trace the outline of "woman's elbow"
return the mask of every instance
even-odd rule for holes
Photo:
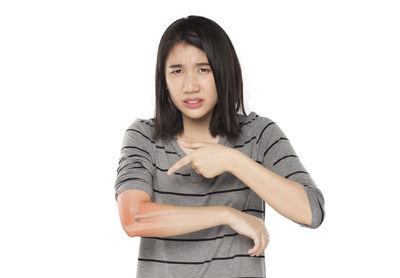
[[[315,229],[321,226],[323,222],[325,217],[324,198],[322,194],[319,190],[312,190],[314,191],[309,190],[308,193],[310,203],[311,213],[311,224],[299,224],[303,227],[305,227]]]
[[[325,217],[324,216],[325,213],[324,212],[323,208],[320,208],[318,211],[317,215],[314,218],[312,222],[310,227],[314,229],[318,228],[319,227],[320,227],[323,222]]]
[[[310,226],[310,228],[316,229],[317,228],[321,226],[324,221],[325,215],[324,201],[320,199],[319,199],[317,203],[313,209],[312,214],[312,222]]]
[[[123,229],[128,236],[131,237],[135,237],[139,235],[133,231],[135,230],[132,229],[132,224],[128,225],[123,225]]]

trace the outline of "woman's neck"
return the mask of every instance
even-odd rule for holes
[[[211,118],[211,113],[209,115],[201,119],[193,119],[183,116],[183,124],[184,130],[176,137],[182,141],[186,140],[190,142],[211,142],[218,141],[219,136],[213,137],[211,134],[209,127]]]

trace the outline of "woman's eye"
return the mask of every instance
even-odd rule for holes
[[[211,70],[204,68],[200,68],[200,70],[205,70],[203,71],[201,72],[209,72]]]
[[[176,74],[178,72],[176,71],[180,71],[182,70],[176,70],[171,72],[172,74]]]

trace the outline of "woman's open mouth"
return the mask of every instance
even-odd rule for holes
[[[203,102],[202,98],[201,100],[193,101],[184,101],[185,106],[189,107],[190,108],[197,108],[201,106]]]

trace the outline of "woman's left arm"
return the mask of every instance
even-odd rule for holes
[[[325,215],[324,204],[324,197],[304,167],[283,131],[273,121],[261,121],[254,148],[255,152],[262,156],[262,162],[254,160],[237,149],[214,143],[196,142],[181,142],[184,146],[195,150],[178,161],[168,170],[168,175],[172,175],[175,171],[188,164],[198,173],[207,178],[212,178],[226,171],[233,174],[256,193],[262,199],[282,215],[304,227],[317,228],[322,224]]]
[[[237,149],[233,149],[229,152],[230,160],[229,171],[248,186],[261,198],[279,213],[297,223],[302,227],[315,228],[319,227],[322,223],[325,215],[324,200],[322,192],[318,188],[300,160],[286,135],[276,123],[269,119],[260,117],[259,126],[255,148],[258,153],[260,161],[254,160]]]
[[[261,198],[273,208],[282,215],[296,222],[309,226],[312,224],[312,213],[306,190],[301,184],[285,178],[273,172],[241,152],[237,150],[233,150],[231,154],[232,155],[230,167],[229,171],[254,191]]]

